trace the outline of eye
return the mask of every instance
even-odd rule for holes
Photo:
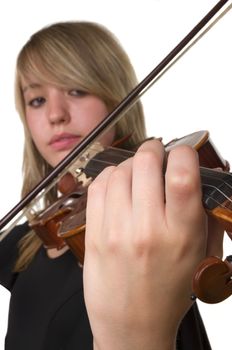
[[[69,93],[71,96],[82,97],[86,96],[87,94],[87,92],[79,89],[73,89],[69,91]]]
[[[39,107],[44,104],[46,100],[44,100],[46,99],[42,97],[39,97],[31,99],[28,103],[28,105],[35,108]]]

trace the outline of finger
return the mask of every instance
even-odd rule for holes
[[[130,226],[131,210],[131,195],[132,173],[132,159],[130,158],[120,164],[114,168],[109,177],[108,184],[106,192],[105,201],[105,212],[104,227],[107,232],[107,239],[113,241],[121,239],[126,238]]]
[[[177,234],[196,233],[198,229],[202,231],[202,226],[205,219],[203,213],[201,183],[198,158],[197,153],[191,148],[187,146],[180,146],[172,150],[169,155],[166,176],[166,207],[167,223],[170,228],[175,228],[180,232]]]
[[[163,145],[159,141],[153,140],[145,143],[140,147],[135,156],[133,162],[133,176],[132,185],[133,207],[133,213],[137,228],[143,231],[143,234],[151,234],[151,229],[155,226],[161,227],[164,213],[164,183],[163,168],[164,154],[165,154]]]
[[[88,190],[87,202],[86,213],[86,245],[92,239],[98,240],[96,239],[100,234],[103,226],[105,206],[105,200],[110,174],[114,171],[114,167],[111,166],[104,169],[93,182],[89,185]]]

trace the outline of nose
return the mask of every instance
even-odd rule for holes
[[[65,124],[69,122],[70,120],[70,116],[68,106],[62,93],[63,92],[54,91],[56,92],[51,93],[49,100],[48,107],[48,118],[50,123],[53,124]]]

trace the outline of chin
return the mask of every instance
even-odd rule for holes
[[[55,167],[70,153],[74,147],[72,149],[62,150],[63,151],[53,153],[53,155],[50,155],[50,157],[46,159],[47,158],[45,158],[50,165],[54,168]]]
[[[71,152],[69,152],[65,151],[67,152],[62,152],[58,157],[54,157],[51,162],[53,167],[56,167],[67,155]]]

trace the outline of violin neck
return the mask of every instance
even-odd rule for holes
[[[228,172],[217,171],[217,170],[200,167],[200,171],[202,184],[203,194],[203,203],[206,208],[210,210],[214,209],[218,206],[229,207],[231,206],[232,186],[232,174]]]
[[[131,157],[135,154],[135,152],[119,148],[111,147],[109,147],[97,154],[91,159],[89,161],[85,167],[84,172],[87,177],[96,178],[98,174],[100,174],[107,166],[116,165]]]
[[[200,169],[202,185],[203,199],[203,204],[208,214],[212,215],[219,221],[220,221],[224,229],[228,231],[232,231],[232,174],[228,172],[219,171],[211,169],[201,167]]]
[[[202,186],[203,198],[202,196],[203,205],[209,214],[217,217],[221,221],[227,230],[232,230],[232,175],[231,173],[204,167],[200,167],[200,171]],[[84,170],[87,177],[95,178],[105,167],[112,165],[118,165],[123,161],[134,155],[135,152],[113,147],[109,147],[97,154],[89,161]]]

